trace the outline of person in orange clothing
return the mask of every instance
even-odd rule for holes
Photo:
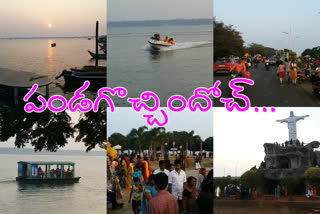
[[[231,71],[236,71],[240,74],[242,74],[246,72],[246,67],[245,63],[243,59],[239,59],[238,63],[233,66],[230,71],[233,72]]]
[[[253,200],[257,199],[257,192],[255,186],[252,191],[252,199],[255,199]]]
[[[171,38],[167,41],[171,44],[174,45],[175,43],[176,42],[172,39],[174,38]]]
[[[315,186],[313,186],[312,190],[313,196],[317,196],[317,190]]]
[[[164,42],[168,42],[169,40],[167,35],[164,40]]]
[[[148,157],[144,157],[144,160],[142,172],[145,183],[148,183],[148,179],[151,173],[152,173],[150,169],[151,169],[149,159],[148,161]]]

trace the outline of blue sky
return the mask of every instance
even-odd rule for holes
[[[291,27],[292,37],[300,37],[292,40],[290,45],[296,52],[300,53],[307,48],[311,48],[320,45],[320,29],[316,26],[320,19],[320,1],[316,0],[309,0],[305,1],[295,0],[274,0],[262,1],[246,0],[242,1],[236,0],[214,0],[214,15],[218,21],[222,21],[226,24],[234,25],[237,30],[241,32],[246,43],[249,44],[253,42],[258,43],[278,49],[288,47],[288,36],[281,32],[289,32]]]
[[[299,140],[308,143],[315,141],[320,141],[320,128],[319,124],[320,116],[320,108],[276,108],[276,113],[256,113],[253,108],[246,112],[229,112],[223,108],[214,108],[214,138],[215,142],[214,149],[214,158],[215,176],[225,176],[230,175],[234,176],[237,170],[237,176],[239,176],[246,171],[255,165],[259,166],[264,159],[264,143],[284,143],[288,138],[288,129],[287,124],[276,122],[276,120],[283,119],[289,117],[290,111],[294,111],[296,116],[311,115],[309,117],[297,122],[297,136]]]
[[[209,137],[213,136],[213,111],[203,112],[192,112],[186,109],[185,111],[174,113],[170,111],[167,111],[169,119],[169,123],[165,127],[167,131],[188,131],[194,130],[195,134],[200,136],[204,140]],[[116,132],[126,135],[134,128],[138,128],[141,126],[148,126],[150,130],[152,128],[146,123],[146,119],[141,116],[146,112],[142,112],[136,113],[132,108],[126,107],[122,107],[120,108],[116,108],[114,113],[108,111],[107,118],[107,137]],[[159,116],[157,118],[161,119],[163,117]]]

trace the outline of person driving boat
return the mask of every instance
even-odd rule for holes
[[[164,42],[168,42],[169,40],[167,35],[164,40]]]

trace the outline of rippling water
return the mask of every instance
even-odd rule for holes
[[[47,75],[54,82],[50,86],[50,95],[56,94],[65,95],[69,98],[73,95],[74,88],[66,88],[63,77],[55,81],[55,77],[59,75],[64,69],[68,69],[74,67],[81,67],[85,65],[94,65],[96,61],[91,60],[91,56],[88,54],[88,50],[95,51],[95,39],[89,40],[86,38],[79,38],[73,39],[68,39],[0,39],[0,67],[10,69],[27,71],[42,75]],[[91,92],[87,92],[86,95],[93,98],[96,93],[93,91]],[[106,65],[106,60],[100,60],[98,65]],[[51,45],[53,42],[58,45],[52,49]]]
[[[156,92],[159,96],[161,101],[161,106],[166,106],[166,100],[171,96],[175,94],[179,94],[190,97],[194,89],[198,87],[210,87],[213,82],[212,68],[213,62],[213,29],[212,25],[204,25],[200,26],[172,26],[150,27],[108,27],[108,68],[107,81],[108,87],[122,86],[128,89],[129,97],[135,97],[139,96],[141,92],[149,90]],[[163,38],[166,35],[175,39],[176,45],[163,51],[157,52],[151,51],[148,45],[148,39],[155,33],[160,33]],[[116,104],[123,106],[128,105],[125,99],[117,99]]]
[[[81,214],[86,214],[90,213],[99,214],[106,214],[106,193],[105,162],[105,156],[99,156],[88,157],[78,156],[47,156],[41,155],[37,156],[33,155],[0,155],[0,212],[2,214],[54,214],[58,213]],[[15,180],[17,173],[17,161],[24,160],[47,160],[72,161],[76,163],[76,175],[81,177],[80,182],[72,185],[56,186],[51,185],[43,186],[30,185],[24,186],[18,185]]]

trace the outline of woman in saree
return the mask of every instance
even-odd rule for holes
[[[132,182],[133,176],[132,178],[132,173],[134,173],[133,159],[131,156],[130,161],[130,163],[128,167],[128,171],[127,182],[127,188],[132,188]]]
[[[143,170],[143,177],[146,185],[148,183],[148,179],[149,177],[152,172],[150,170],[150,162],[148,161],[148,157],[144,157]]]

